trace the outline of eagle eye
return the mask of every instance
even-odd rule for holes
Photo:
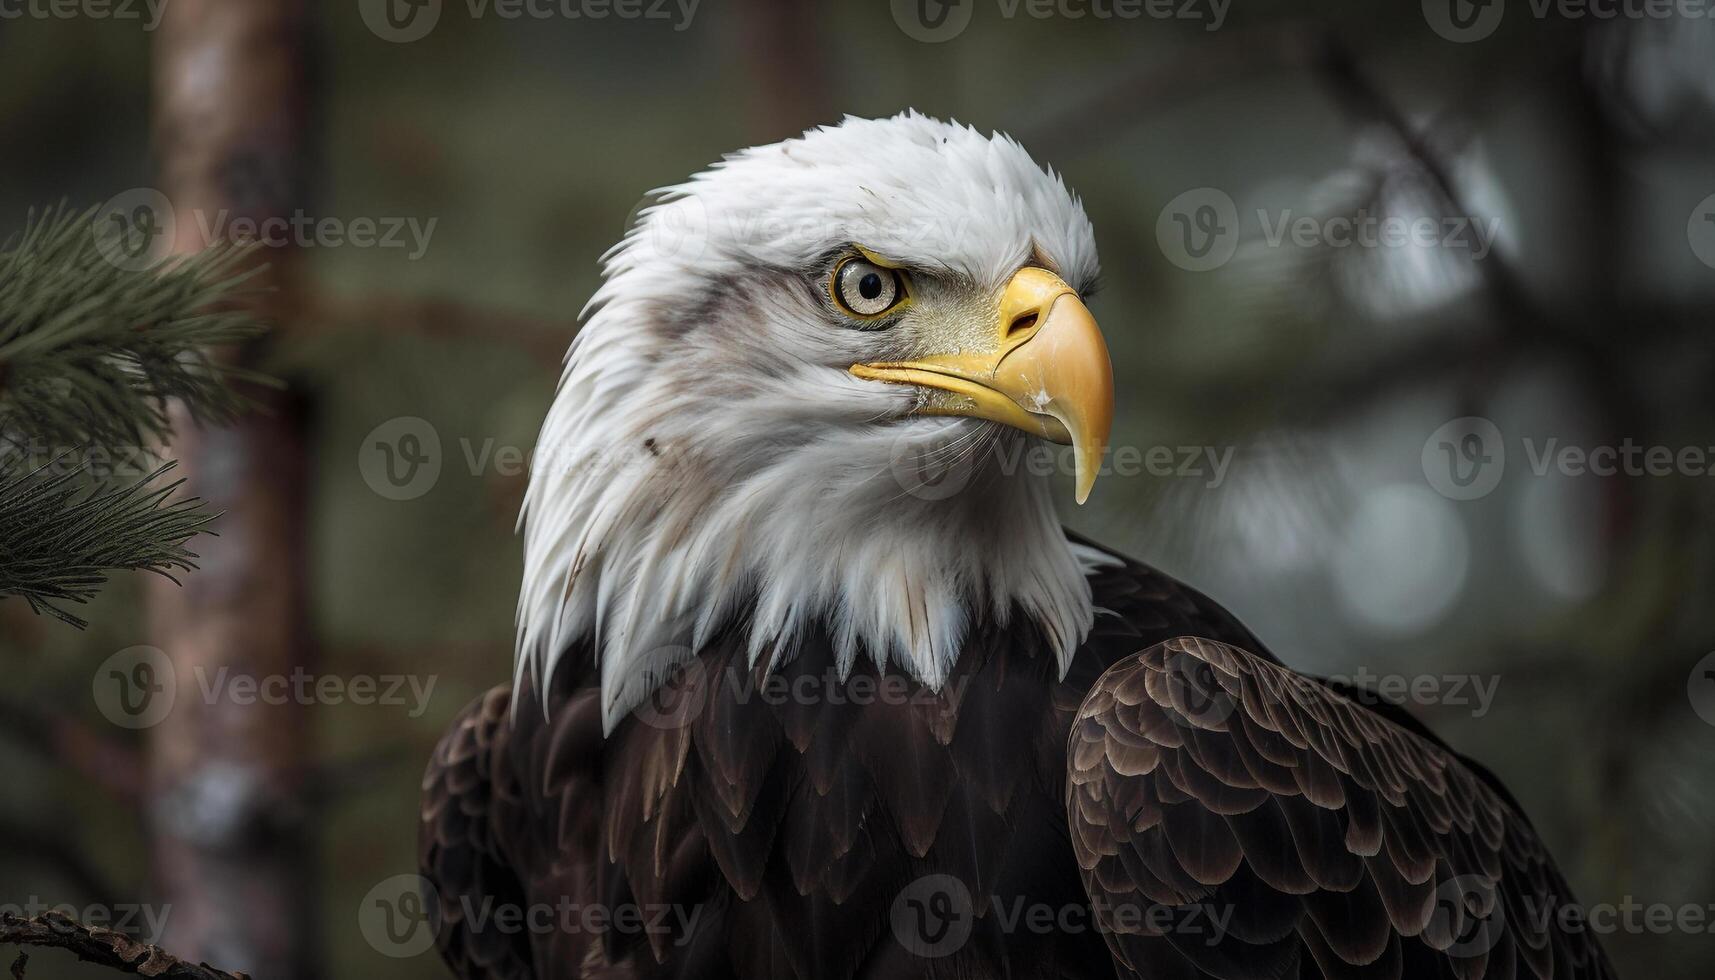
[[[860,319],[870,319],[889,313],[909,298],[904,275],[900,270],[888,268],[862,257],[852,257],[839,264],[834,271],[830,285],[830,293],[840,308],[850,315]]]

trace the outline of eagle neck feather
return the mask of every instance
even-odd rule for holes
[[[519,674],[530,671],[545,685],[556,669],[594,671],[599,678],[606,730],[648,697],[678,665],[692,660],[724,627],[746,628],[749,663],[777,667],[793,657],[799,637],[813,627],[832,637],[840,680],[862,656],[938,690],[951,673],[965,640],[979,623],[1004,628],[1017,612],[1033,621],[1062,674],[1094,618],[1084,563],[1060,529],[1046,480],[1038,474],[979,469],[964,490],[947,499],[921,500],[903,491],[889,469],[903,431],[899,426],[802,428],[754,436],[724,430],[711,406],[687,405],[682,413],[629,414],[584,392],[601,348],[575,348],[541,440],[552,452],[538,454],[523,515],[526,559],[518,622]],[[908,421],[935,445],[947,445],[946,427],[985,426],[964,419]],[[995,429],[955,436],[987,440],[1027,438]],[[572,649],[591,651],[585,664],[563,663]]]

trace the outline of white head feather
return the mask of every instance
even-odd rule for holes
[[[518,669],[546,679],[569,644],[590,640],[599,664],[608,729],[734,616],[748,621],[750,658],[784,662],[805,627],[824,622],[834,638],[842,677],[860,655],[897,666],[933,688],[945,681],[973,620],[1005,623],[1015,606],[1036,623],[1063,669],[1093,621],[1089,586],[1056,518],[1044,475],[999,471],[985,452],[965,489],[942,499],[908,492],[895,475],[899,461],[949,446],[1031,438],[985,421],[905,416],[919,397],[909,387],[852,378],[850,365],[898,356],[910,341],[909,329],[860,330],[833,318],[823,285],[831,255],[854,244],[982,293],[994,293],[1034,254],[1048,260],[1074,288],[1090,285],[1098,269],[1091,227],[1077,199],[1011,139],[909,113],[883,120],[850,119],[781,143],[747,149],[661,194],[604,261],[604,283],[592,299],[541,433],[524,509],[525,570],[518,613]]]

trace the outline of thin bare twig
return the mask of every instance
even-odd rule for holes
[[[1614,352],[1611,335],[1576,316],[1576,311],[1548,311],[1527,289],[1519,276],[1502,254],[1493,251],[1478,265],[1487,297],[1498,314],[1499,338],[1478,340],[1469,352],[1500,361],[1524,349],[1543,348],[1569,358],[1592,396],[1617,428],[1634,428],[1641,416],[1638,394],[1610,369]],[[1324,42],[1314,65],[1331,94],[1356,119],[1386,128],[1399,140],[1409,158],[1427,177],[1454,217],[1474,217],[1453,176],[1451,167],[1433,145],[1423,129],[1412,124],[1405,113],[1343,43],[1331,37]],[[1369,370],[1368,375],[1386,377],[1383,373]]]

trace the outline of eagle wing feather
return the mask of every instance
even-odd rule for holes
[[[1077,712],[1068,742],[1066,804],[1073,847],[1098,922],[1119,967],[1129,977],[1156,979],[1365,978],[1369,980],[1612,980],[1613,969],[1587,928],[1567,928],[1560,912],[1575,901],[1538,837],[1514,804],[1449,749],[1329,687],[1225,642],[1180,636],[1124,658],[1103,673]]]

